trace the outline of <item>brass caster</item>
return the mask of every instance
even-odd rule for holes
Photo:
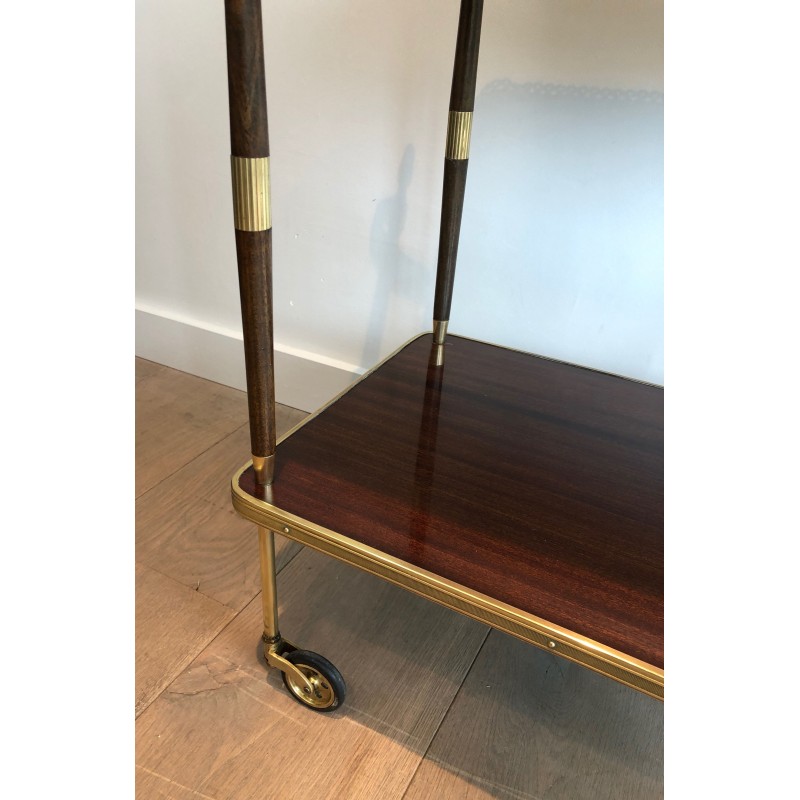
[[[284,653],[283,658],[296,667],[306,679],[303,683],[288,671],[283,671],[283,681],[293,698],[306,707],[319,712],[332,712],[344,702],[346,691],[346,683],[337,668],[323,657],[311,651],[295,650]]]

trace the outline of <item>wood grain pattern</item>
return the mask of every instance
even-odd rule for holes
[[[261,457],[272,456],[276,450],[272,295],[272,231],[235,231],[244,345],[251,442],[251,454]],[[248,158],[269,157],[269,148],[261,5],[260,0],[226,0],[225,7],[231,146],[232,156]]]
[[[261,5],[260,0],[225,0],[225,15],[231,145],[231,154],[238,157],[254,158],[269,157],[269,147]]]
[[[168,577],[137,563],[136,572],[135,701],[136,715],[140,714],[234,616],[233,611],[199,593],[179,584]]]
[[[462,0],[460,8],[453,79],[451,88],[450,109],[456,111],[473,111],[478,63],[483,5],[483,0]]]
[[[230,506],[229,476],[249,455],[245,393],[137,358],[137,473],[145,471],[145,484],[158,483],[138,498],[136,505],[136,659],[136,709],[139,714],[260,589],[257,538],[254,526],[238,517]],[[306,416],[304,412],[279,405],[277,418],[280,431],[288,430]],[[277,537],[278,565],[280,569],[300,549],[298,545]],[[215,444],[211,441],[233,431]]]
[[[448,338],[440,392],[437,437],[420,459],[420,422],[424,419],[430,336],[415,340],[280,446],[273,502],[277,507],[658,667],[663,667],[663,390],[655,387],[457,337]],[[251,470],[242,474],[241,487],[256,498],[264,495],[253,483]]]
[[[274,453],[276,440],[272,305],[271,230],[254,232],[235,230],[245,360],[248,408],[250,424],[251,454],[264,457]]]
[[[281,628],[294,643],[322,653],[341,668],[348,683],[348,704],[331,715],[313,714],[293,701],[282,687],[280,676],[274,669],[266,673],[258,650],[260,627],[260,598],[256,598],[148,709],[137,722],[137,763],[142,771],[139,798],[154,797],[153,788],[176,786],[175,798],[188,789],[210,798],[292,797],[297,798],[401,798],[487,633],[486,627],[427,602],[374,577],[306,549],[278,575]]]
[[[450,319],[450,314],[468,165],[468,159],[453,160],[445,158],[442,205],[433,314],[433,320],[446,321]],[[461,0],[450,102],[450,111],[473,112],[474,106],[483,4],[483,0]]]
[[[141,359],[136,359],[136,417],[135,444],[136,466],[135,488],[137,497],[208,449],[244,423],[247,418],[247,401],[243,392]]]
[[[135,379],[137,386],[140,381],[156,376],[168,369],[160,364],[138,357],[135,360]]]
[[[463,207],[468,167],[468,159],[458,160],[445,159],[443,183],[443,194],[433,316],[434,320],[445,321],[450,319],[450,315]]]
[[[240,610],[261,590],[256,527],[233,512],[230,500],[230,476],[249,455],[249,438],[246,424],[221,442],[165,480],[136,502],[136,557],[138,561],[162,572],[181,583],[236,611]],[[276,537],[277,566],[279,570],[302,548],[299,544]],[[303,412],[279,406],[279,421],[283,430],[287,430],[307,415]]]
[[[483,800],[490,797],[502,800],[652,800],[663,796],[663,704],[543,651],[532,648],[504,634],[492,631],[416,774],[403,800]]]

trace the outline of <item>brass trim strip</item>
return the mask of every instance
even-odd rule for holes
[[[239,479],[249,462],[234,475],[231,486],[233,506],[239,514],[263,528],[268,528],[312,548],[369,572],[415,593],[544,649],[553,650],[562,656],[662,701],[664,694],[664,671],[660,669],[533,615],[403,561],[343,535],[317,525],[251,496],[240,488]]]
[[[231,156],[231,163],[235,228],[242,231],[264,231],[271,228],[270,176],[269,158],[244,158]]]
[[[465,160],[469,158],[469,152],[473,112],[454,111],[449,111],[446,150],[446,158],[452,160]]]

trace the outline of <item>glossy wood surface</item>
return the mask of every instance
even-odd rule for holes
[[[279,446],[272,503],[279,508],[663,669],[663,389],[450,335],[442,368],[430,367],[431,336],[420,336]],[[255,485],[251,467],[241,475],[241,488],[261,499],[265,491]]]
[[[450,319],[450,314],[468,165],[468,159],[455,159],[445,158],[441,217],[433,314],[433,320],[446,321]],[[483,5],[483,0],[461,0],[451,91],[450,111],[473,112],[474,105]]]
[[[451,89],[450,109],[454,111],[473,111],[478,61],[483,5],[483,0],[462,0],[460,10],[453,78]]]
[[[235,230],[244,347],[251,446],[251,454],[265,457],[275,452],[276,435],[275,412],[271,248],[272,230],[254,232]]]
[[[238,157],[255,158],[269,157],[269,150],[261,8],[260,0],[225,0],[225,15],[231,143],[231,154]]]
[[[469,159],[454,160],[445,158],[444,167],[442,205],[433,315],[433,319],[441,321],[449,320],[453,293],[459,239]]]

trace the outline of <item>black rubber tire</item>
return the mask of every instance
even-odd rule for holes
[[[333,703],[322,707],[317,706],[308,701],[304,697],[294,690],[288,679],[287,674],[283,672],[283,681],[289,693],[298,703],[311,710],[322,713],[329,713],[340,707],[344,702],[346,694],[346,684],[341,674],[335,666],[322,656],[311,651],[295,650],[284,654],[285,659],[296,666],[308,667],[318,673],[325,681],[333,694]]]

